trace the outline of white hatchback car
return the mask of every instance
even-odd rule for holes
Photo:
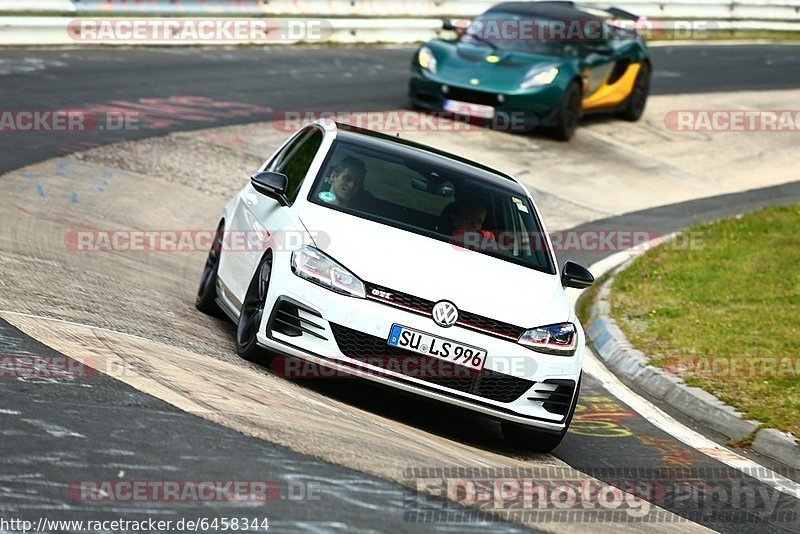
[[[237,353],[252,361],[262,349],[285,358],[359,377],[499,419],[507,440],[531,450],[548,452],[558,445],[565,435],[577,403],[584,352],[584,333],[563,288],[587,288],[595,281],[587,269],[568,261],[559,273],[545,228],[529,191],[514,178],[465,159],[398,138],[323,120],[298,131],[269,159],[225,209],[203,273],[196,305],[202,312],[217,313],[221,310],[237,323]],[[234,250],[228,237],[238,233],[261,235],[263,245]]]

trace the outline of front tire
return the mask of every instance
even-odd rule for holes
[[[555,124],[551,129],[551,134],[554,139],[562,141],[567,141],[571,140],[575,133],[582,113],[582,92],[578,82],[572,82],[565,93],[556,115],[556,120]]]
[[[222,311],[216,303],[218,271],[223,242],[224,225],[224,221],[221,221],[216,232],[202,273],[195,304],[196,309],[206,314],[217,317],[222,317]]]
[[[529,427],[505,421],[501,423],[503,434],[507,442],[515,448],[531,452],[542,453],[548,453],[555,449],[562,441],[566,435],[576,408],[581,386],[581,378],[579,378],[575,394],[566,419],[564,430],[557,434],[548,433],[536,430]]]
[[[638,75],[632,91],[628,98],[624,109],[617,114],[621,119],[632,122],[640,120],[644,113],[649,95],[651,75],[651,69],[647,63],[643,63]]]
[[[272,269],[273,260],[272,253],[268,251],[259,264],[249,285],[241,308],[237,325],[236,344],[237,354],[246,360],[256,362],[261,359],[262,352],[257,343],[257,334],[262,321]]]

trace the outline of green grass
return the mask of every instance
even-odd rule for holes
[[[667,368],[684,378],[687,384],[703,388],[766,426],[800,435],[800,205],[765,209],[759,212],[693,228],[686,233],[701,236],[702,245],[695,250],[669,245],[662,246],[640,257],[614,279],[611,299],[613,315],[632,343],[653,359],[651,363]]]

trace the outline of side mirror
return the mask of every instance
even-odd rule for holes
[[[466,20],[458,20],[454,23],[451,19],[444,19],[442,22],[442,29],[446,31],[454,31],[459,38],[466,33],[469,28],[470,22]]]
[[[561,278],[562,286],[566,288],[585,289],[593,285],[595,279],[589,270],[582,266],[571,261],[567,261],[564,266]]]
[[[280,173],[269,171],[264,172],[259,172],[250,177],[251,185],[260,193],[276,200],[283,206],[287,206],[289,203],[286,193],[288,188],[288,179],[286,175]]]

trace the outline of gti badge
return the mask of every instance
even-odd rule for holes
[[[372,289],[371,292],[372,295],[381,298],[388,300],[392,300],[393,293],[383,291],[376,289]]]
[[[434,305],[432,312],[432,317],[435,323],[443,327],[447,328],[455,325],[458,320],[459,314],[457,307],[452,303],[448,301],[440,301]]]

